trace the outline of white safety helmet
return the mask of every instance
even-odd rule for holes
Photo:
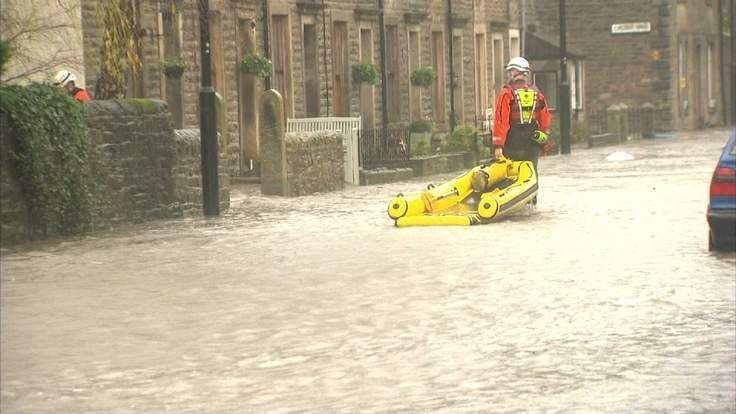
[[[525,58],[521,57],[515,57],[510,59],[506,67],[506,70],[515,69],[525,73],[530,72],[531,70],[529,63]]]
[[[54,83],[57,85],[65,86],[68,82],[72,82],[76,81],[76,78],[74,74],[67,70],[59,70],[54,77]]]

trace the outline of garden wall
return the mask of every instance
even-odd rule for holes
[[[198,210],[202,204],[201,187],[199,130],[175,131],[165,103],[160,101],[136,99],[127,99],[116,101],[94,101],[87,105],[86,120],[89,136],[92,146],[92,172],[98,179],[98,187],[95,192],[95,207],[93,213],[93,228],[107,227],[112,224],[141,221],[182,215],[188,210]],[[2,221],[2,245],[16,243],[30,238],[26,204],[22,190],[13,170],[11,157],[12,139],[2,117],[0,123],[0,217]],[[229,176],[220,173],[220,191],[221,209],[229,206]]]

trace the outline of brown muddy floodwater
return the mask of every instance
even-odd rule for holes
[[[254,185],[235,188],[231,209],[214,219],[192,218],[155,222],[114,232],[2,251],[1,272],[0,412],[11,413],[424,412],[735,412],[736,404],[736,254],[708,252],[705,215],[710,175],[729,131],[711,130],[596,149],[573,149],[573,155],[542,158],[539,206],[497,223],[475,227],[394,228],[385,211],[391,196],[451,178],[453,174],[298,198],[264,197]],[[605,159],[615,150],[632,154],[635,160],[614,162]]]

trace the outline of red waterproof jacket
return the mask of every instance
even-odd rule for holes
[[[548,132],[552,118],[544,95],[534,85],[530,85],[524,82],[507,84],[501,91],[496,101],[494,118],[493,133],[493,145],[503,147],[505,143],[512,124],[520,124],[522,115],[516,91],[517,89],[533,91],[536,101],[533,106],[533,119],[538,124],[538,129],[546,133]]]
[[[87,102],[91,101],[91,98],[85,89],[77,88],[75,88],[72,92],[71,94],[74,99],[80,102]]]

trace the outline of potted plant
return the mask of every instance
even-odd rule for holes
[[[412,72],[410,77],[412,85],[423,88],[427,88],[431,86],[433,81],[436,77],[434,70],[431,66],[423,66],[416,69]]]
[[[242,72],[255,75],[261,78],[266,78],[271,75],[272,67],[272,62],[266,58],[256,53],[247,53],[240,62],[240,68]]]
[[[171,59],[167,59],[160,64],[160,68],[167,77],[172,78],[180,78],[185,70],[189,68],[188,64],[179,58],[175,58]]]
[[[366,83],[372,85],[378,85],[380,82],[380,77],[378,71],[374,65],[366,62],[363,62],[352,65],[352,73],[353,81],[357,83]]]

